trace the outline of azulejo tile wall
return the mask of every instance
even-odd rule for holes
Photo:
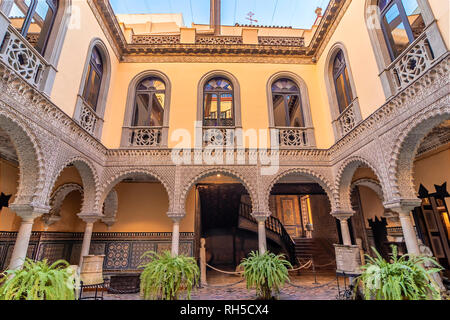
[[[171,251],[171,233],[94,233],[91,242],[90,254],[99,255],[105,255],[104,270],[109,273],[120,272],[134,272],[139,271],[139,266],[147,262],[149,259],[140,259],[145,252],[150,251],[161,253],[167,250]],[[63,258],[73,264],[78,264],[81,250],[81,245],[83,237],[83,233],[59,233],[33,232],[28,251],[28,257],[37,260],[47,259],[50,263]],[[6,269],[9,264],[17,235],[17,233],[5,232],[0,232],[0,270]],[[194,244],[194,233],[180,233],[180,250],[182,254],[192,256]]]

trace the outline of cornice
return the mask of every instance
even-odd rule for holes
[[[127,43],[113,10],[108,0],[87,0],[100,25],[104,30],[105,34],[119,59],[125,62],[191,62],[195,63],[214,62],[219,58],[220,62],[233,63],[273,63],[288,64],[293,63],[312,64],[323,51],[335,30],[346,9],[353,0],[331,0],[323,17],[308,47],[303,46],[273,45],[231,43],[223,44],[181,44],[173,39],[173,44],[166,40],[162,43],[141,44]]]

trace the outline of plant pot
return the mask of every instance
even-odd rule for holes
[[[104,283],[103,274],[103,269],[104,255],[94,256],[95,255],[83,256],[83,262],[80,275],[81,280],[83,283],[83,285],[96,285]]]

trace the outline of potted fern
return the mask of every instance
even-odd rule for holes
[[[265,300],[269,300],[274,299],[274,294],[278,297],[280,290],[289,279],[288,268],[292,268],[290,262],[286,260],[284,255],[276,255],[273,253],[268,252],[261,254],[258,252],[251,252],[248,258],[243,259],[240,267],[244,269],[244,276],[246,280],[248,290],[255,288],[257,293],[258,299]]]
[[[182,293],[186,293],[186,298],[190,299],[194,286],[199,280],[200,271],[194,258],[181,255],[177,256],[173,256],[169,251],[160,254],[150,251],[144,254],[141,259],[148,258],[150,262],[141,266],[144,270],[141,275],[141,296],[146,300],[178,300]]]
[[[396,246],[392,246],[392,261],[388,262],[382,258],[376,249],[372,248],[377,257],[366,256],[368,263],[360,268],[364,272],[357,280],[357,289],[360,283],[363,289],[365,299],[369,300],[373,299],[378,300],[440,300],[441,298],[439,289],[432,278],[432,274],[442,271],[442,269],[435,259],[423,256],[409,255],[398,257],[398,250]],[[434,267],[427,269],[424,267],[427,263]]]
[[[69,263],[63,260],[56,261],[54,264],[49,265],[47,260],[39,261],[36,262],[30,259],[26,259],[22,268],[15,270],[10,270],[3,273],[0,280],[0,300],[75,300],[75,275],[72,269],[69,268]]]

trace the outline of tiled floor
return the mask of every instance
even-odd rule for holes
[[[279,298],[282,300],[335,300],[338,293],[336,277],[331,274],[322,274],[317,276],[317,282],[320,284],[314,284],[314,275],[304,275],[291,277],[293,284],[301,287],[297,287],[287,284],[282,290]],[[194,292],[192,296],[192,300],[250,300],[255,299],[255,290],[248,291],[244,282],[231,286],[226,286],[237,282],[241,279],[233,276],[219,275],[216,274],[208,278],[210,286],[199,289]],[[105,294],[105,300],[140,300],[139,294],[129,295],[123,295]]]

